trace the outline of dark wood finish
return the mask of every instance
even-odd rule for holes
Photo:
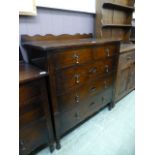
[[[31,65],[27,64],[20,64],[19,67],[19,142],[20,144],[19,149],[20,155],[26,155],[30,153],[39,147],[44,144],[48,144],[50,147],[51,152],[54,149],[53,144],[54,142],[53,127],[51,123],[51,119],[48,102],[47,90],[46,85],[46,81],[45,79],[47,75],[47,72],[41,70]]]
[[[132,11],[130,12],[134,11],[134,7],[132,6],[120,4],[111,2],[105,2],[103,5],[103,7],[107,8],[116,9],[127,11]]]
[[[133,26],[129,24],[106,24],[101,27],[108,28],[114,28],[112,27],[117,28],[121,28],[119,27],[126,28],[131,28]]]
[[[46,71],[48,71],[49,77],[49,82],[51,98],[51,106],[54,112],[52,116],[54,120],[55,131],[56,140],[57,144],[57,148],[60,148],[60,143],[59,141],[62,136],[85,120],[91,116],[106,105],[113,106],[113,94],[117,64],[118,55],[120,46],[120,42],[112,39],[109,40],[105,39],[103,40],[89,39],[85,39],[57,41],[37,40],[30,41],[22,42],[22,46],[23,45],[29,54],[35,51],[41,51],[45,56],[45,63],[47,63]],[[32,62],[37,65],[38,65],[38,62]],[[32,57],[28,58],[32,61]]]
[[[132,24],[131,26],[132,17],[132,14],[134,10],[134,0],[97,0],[96,3],[96,38],[120,39],[123,41],[129,41]]]
[[[135,48],[133,44],[125,44],[127,45],[122,45],[120,52],[119,60],[118,65],[117,75],[116,80],[116,85],[115,98],[115,102],[119,101],[119,100],[125,96],[135,88]]]

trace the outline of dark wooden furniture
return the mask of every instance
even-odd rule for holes
[[[129,41],[131,29],[132,27],[131,20],[132,22],[132,14],[134,10],[134,0],[96,0],[96,29],[95,27],[96,33],[96,38],[111,39],[119,39],[123,41]]]
[[[121,98],[125,96],[130,92],[135,89],[135,48],[133,44],[122,44],[120,50],[120,54],[118,63],[118,67],[116,79],[116,83],[115,98],[115,102],[119,101]]]
[[[113,107],[113,94],[115,78],[115,75],[117,67],[117,62],[118,54],[120,46],[120,42],[115,40],[107,40],[85,39],[78,39],[66,40],[58,41],[51,37],[50,39],[46,40],[47,36],[36,36],[32,37],[28,36],[22,36],[22,45],[25,47],[28,54],[30,63],[32,63],[48,71],[49,75],[49,83],[51,90],[51,104],[54,112],[53,116],[55,125],[56,135],[57,148],[61,148],[59,142],[61,136],[65,135],[66,133],[85,120],[107,105],[111,108]],[[37,55],[39,52],[40,58],[34,59],[30,56]]]
[[[19,66],[19,128],[20,126],[19,133],[19,151],[20,155],[26,155],[30,153],[39,147],[44,144],[48,144],[50,146],[50,150],[53,151],[54,147],[53,146],[54,141],[53,132],[53,127],[51,123],[51,118],[49,109],[47,92],[46,81],[45,79],[47,75],[47,72],[41,70],[35,67],[28,64],[23,64],[22,62]]]

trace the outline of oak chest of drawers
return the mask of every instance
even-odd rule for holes
[[[47,75],[47,72],[43,72],[35,67],[27,64],[20,64],[19,69],[19,76],[20,80],[19,87],[19,136],[19,151],[20,155],[26,155],[30,153],[39,147],[43,145],[47,144],[50,146],[50,150],[53,151],[54,136],[53,131],[53,127],[51,123],[51,119],[48,102],[46,83],[45,79]]]
[[[29,57],[30,62],[47,70],[49,74],[49,85],[51,92],[51,102],[56,133],[57,148],[60,148],[59,140],[61,136],[62,136],[79,124],[88,118],[107,105],[113,108],[113,96],[116,68],[117,70],[117,61],[119,49],[120,44],[119,41],[109,40],[100,40],[88,39],[60,41],[44,40],[44,36],[40,37],[42,39],[30,41],[28,40],[33,37],[26,36],[27,40],[23,41],[23,45],[26,49]],[[40,61],[31,59],[30,54],[40,52],[41,58],[40,56]]]

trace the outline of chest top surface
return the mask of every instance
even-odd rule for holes
[[[23,83],[37,79],[41,78],[42,77],[47,76],[47,72],[39,69],[36,67],[29,64],[27,64],[21,63],[23,64],[19,64],[19,82],[20,84]]]
[[[52,41],[47,40],[39,41],[34,41],[36,40],[31,41],[27,41],[22,43],[23,46],[26,47],[34,48],[40,50],[48,51],[52,50],[61,49],[74,48],[86,46],[90,46],[101,45],[109,43],[119,43],[120,41],[121,40],[105,39],[76,39],[72,40],[68,40]]]

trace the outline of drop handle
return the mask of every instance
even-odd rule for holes
[[[88,105],[91,106],[92,106],[96,103],[94,102],[92,102]]]
[[[23,151],[26,150],[26,146],[25,148],[24,143],[21,139],[19,142],[20,147]]]
[[[102,103],[106,100],[104,99],[106,98],[102,97]]]
[[[109,66],[107,65],[105,65],[106,72],[109,72]]]
[[[80,118],[80,113],[78,112],[75,113],[75,117],[78,121]]]
[[[133,58],[130,56],[126,58],[128,59],[126,60],[131,60]]]
[[[90,90],[90,93],[92,93],[96,91],[96,87],[92,87]]]
[[[107,54],[108,58],[110,56],[110,52],[109,48],[105,48],[107,49],[105,50]]]
[[[76,84],[80,83],[80,79],[79,81],[80,75],[79,74],[75,74],[75,82]]]
[[[77,55],[76,52],[73,56],[74,60],[75,58],[76,64],[79,64],[79,55]]]
[[[91,68],[89,71],[89,73],[93,73],[93,74],[97,72],[97,68],[95,67]]]
[[[81,102],[80,101],[80,98],[77,94],[75,97],[76,104],[77,103]]]
[[[104,81],[104,87],[107,88],[107,83],[108,82]]]

